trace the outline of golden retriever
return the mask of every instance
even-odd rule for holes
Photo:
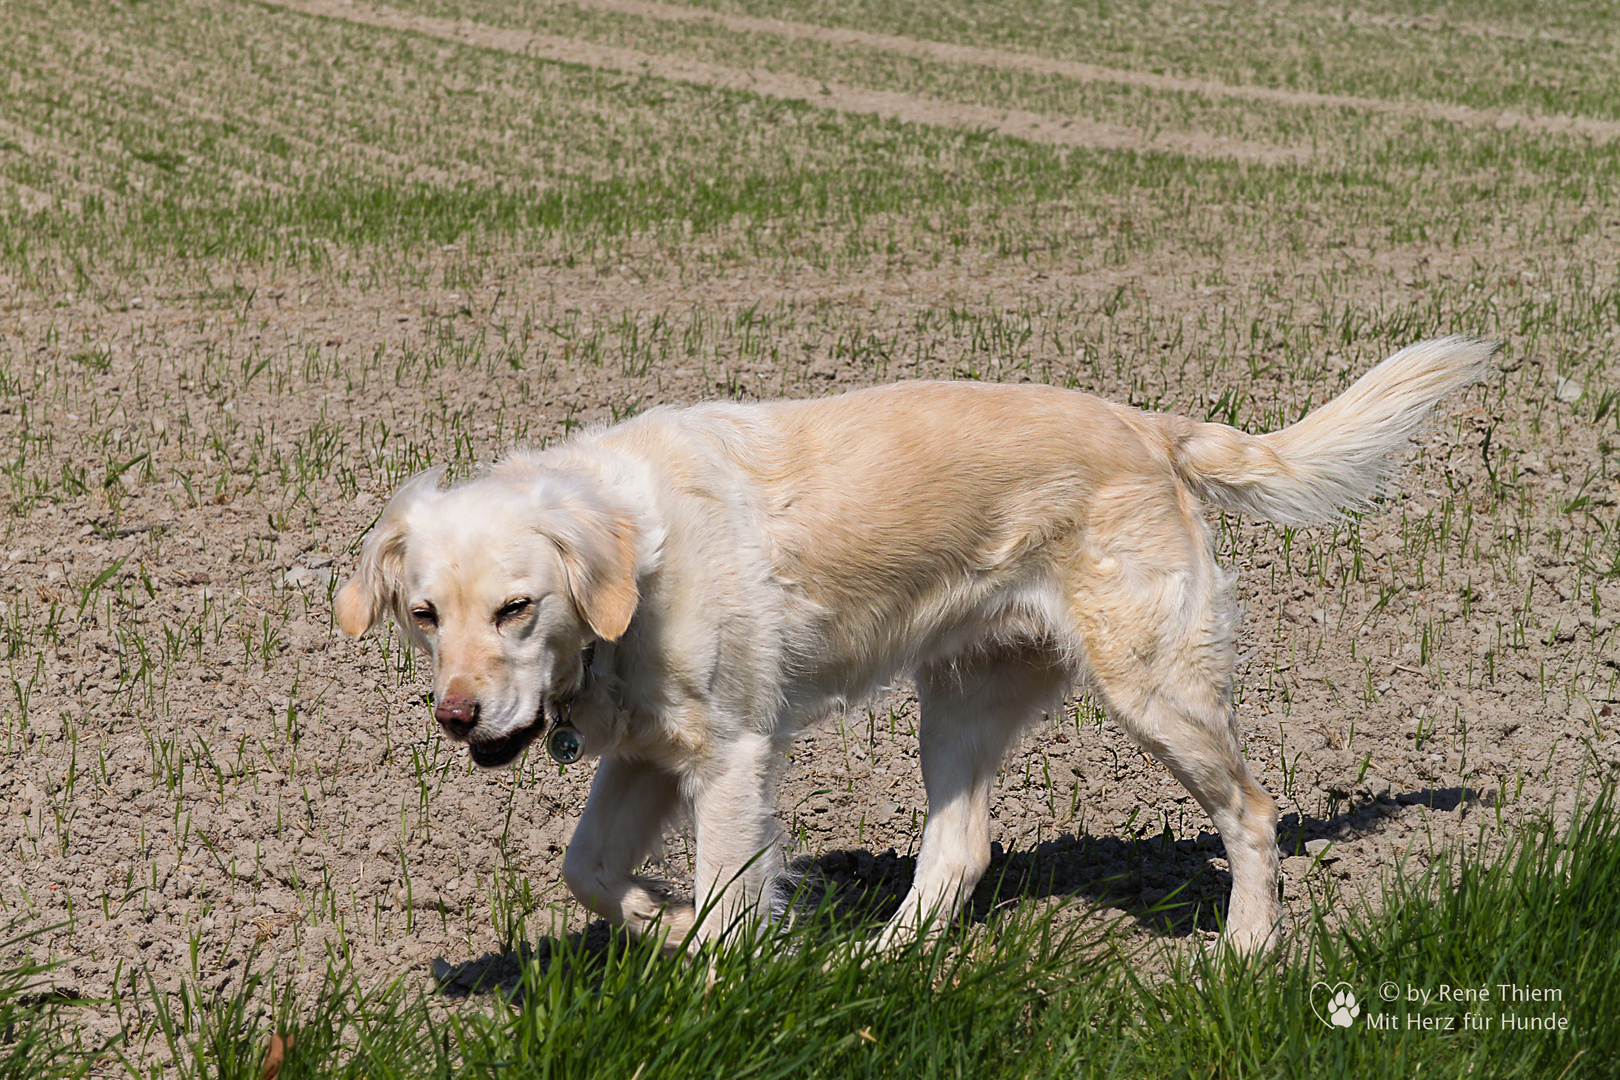
[[[1276,806],[1246,768],[1231,704],[1236,614],[1232,576],[1214,563],[1206,506],[1285,523],[1322,522],[1367,501],[1434,403],[1487,372],[1493,346],[1453,336],[1406,347],[1299,422],[1268,435],[1141,410],[1042,385],[903,382],[816,400],[664,407],[543,451],[516,452],[472,481],[442,491],[438,468],[404,483],[365,540],[356,573],[336,597],[339,624],[354,636],[388,613],[409,641],[433,656],[434,719],[483,768],[507,765],[538,737],[562,760],[598,756],[592,793],[563,860],[564,881],[587,908],[634,931],[667,933],[666,947],[709,940],[769,913],[782,872],[773,816],[772,780],[796,731],[909,672],[919,685],[920,756],[929,807],[913,885],[878,943],[893,946],[951,918],[989,865],[989,791],[1009,743],[1078,681],[1193,794],[1223,836],[1233,880],[1225,937],[1237,950],[1261,949],[1278,936]],[[695,903],[671,904],[658,883],[635,873],[683,813],[696,832]]]

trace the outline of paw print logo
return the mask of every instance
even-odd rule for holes
[[[1313,985],[1311,992],[1311,1002],[1313,1011],[1324,1024],[1330,1027],[1349,1028],[1360,1014],[1360,1006],[1351,987],[1345,982],[1331,987],[1320,981]]]
[[[1332,1025],[1340,1027],[1349,1027],[1360,1012],[1360,1008],[1353,994],[1347,989],[1338,992],[1329,1000],[1329,1019]]]

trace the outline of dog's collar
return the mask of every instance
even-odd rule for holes
[[[545,740],[548,753],[558,764],[570,764],[578,760],[582,752],[582,744],[579,732],[572,722],[572,708],[575,701],[586,692],[592,681],[597,642],[594,638],[583,650],[581,656],[582,675],[579,684],[567,697],[554,701],[554,707],[545,735]]]

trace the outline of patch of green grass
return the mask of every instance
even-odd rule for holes
[[[864,965],[844,943],[855,925],[815,920],[785,938],[756,939],[688,960],[664,958],[653,943],[614,936],[602,951],[560,941],[526,964],[516,997],[446,1006],[394,984],[367,991],[336,963],[311,1010],[298,1011],[285,991],[256,1008],[262,981],[216,1001],[186,998],[158,1010],[180,1077],[254,1077],[271,1028],[294,1037],[280,1076],[651,1076],[665,1077],[1038,1076],[1114,1077],[1443,1075],[1534,1078],[1611,1076],[1620,1057],[1620,910],[1611,893],[1620,868],[1620,827],[1608,789],[1559,830],[1548,817],[1520,833],[1503,860],[1486,863],[1459,851],[1389,885],[1380,910],[1355,914],[1330,931],[1319,917],[1307,923],[1280,964],[1174,949],[1165,968],[1154,950],[1130,955],[1112,947],[1106,925],[1070,921],[1066,932],[1030,909]],[[1357,998],[1357,1015],[1347,1028],[1325,1023],[1326,995],[1341,985]]]
[[[87,1046],[76,1034],[70,1015],[74,994],[57,992],[48,977],[52,967],[21,956],[36,940],[57,927],[34,928],[18,932],[19,919],[11,919],[5,927],[9,937],[0,942],[0,1077],[4,1080],[54,1080],[87,1075],[103,1047]]]
[[[1620,834],[1611,791],[1606,791],[1559,833],[1548,817],[1522,831],[1502,858],[1485,862],[1460,851],[1388,886],[1380,912],[1360,914],[1333,931],[1309,927],[1304,947],[1277,978],[1266,964],[1232,976],[1200,958],[1157,983],[1137,980],[1142,1002],[1140,1034],[1152,1048],[1158,1076],[1204,1076],[1216,1061],[1221,1075],[1330,1077],[1440,1075],[1506,1077],[1610,1076],[1620,1064],[1620,909],[1611,885],[1620,870]],[[1356,996],[1360,1012],[1348,1029],[1328,1028],[1309,1007],[1313,996],[1344,983]],[[1517,1025],[1551,1020],[1552,1030],[1508,1028],[1507,1018]]]
[[[1060,1029],[1081,1018],[1053,1004],[1099,968],[1072,948],[1078,943],[1041,935],[1033,923],[979,936],[976,947],[934,946],[892,962],[850,963],[830,938],[794,941],[797,951],[785,956],[781,944],[761,941],[757,957],[746,948],[728,949],[707,960],[671,963],[643,944],[618,943],[590,964],[574,956],[557,956],[545,973],[531,967],[516,1022],[502,1026],[463,1024],[460,1032],[465,1076],[494,1077],[509,1068],[534,1076],[641,1075],[696,1077],[1038,1075],[1062,1062],[1055,1050]]]
[[[324,1080],[408,1080],[451,1075],[450,1027],[437,1018],[422,996],[407,989],[400,980],[383,980],[371,986],[363,983],[340,957],[332,956],[313,999],[300,1000],[290,987],[262,971],[252,975],[231,994],[210,994],[188,984],[172,994],[133,980],[130,985],[131,1010],[145,1010],[151,1019],[140,1026],[142,1038],[127,1039],[122,1064],[132,1076],[175,1076],[183,1080],[261,1079],[272,1053],[272,1036],[280,1038],[281,1080],[309,1077]]]

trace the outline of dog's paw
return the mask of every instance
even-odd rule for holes
[[[661,948],[664,956],[674,956],[691,952],[702,942],[693,932],[696,921],[696,912],[693,904],[689,902],[667,904],[645,931],[646,935],[662,938]]]
[[[828,954],[822,965],[823,972],[833,973],[853,967],[865,968],[886,955],[878,946],[879,938],[873,938],[858,938],[846,941],[834,947]]]

